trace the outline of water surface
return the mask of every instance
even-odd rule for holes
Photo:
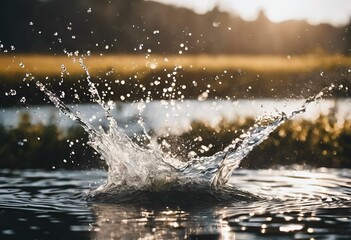
[[[188,206],[183,204],[168,206],[156,201],[150,203],[140,199],[134,199],[134,203],[121,203],[94,201],[86,198],[86,193],[104,182],[107,176],[104,171],[60,171],[46,172],[38,170],[10,171],[0,170],[0,239],[157,239],[235,239],[312,239],[351,239],[351,170],[321,169],[313,169],[307,170],[296,167],[292,169],[260,170],[236,170],[228,183],[238,189],[258,197],[239,200],[233,196],[233,201],[204,203],[206,196],[202,196],[203,202],[199,204],[197,196],[188,194]]]

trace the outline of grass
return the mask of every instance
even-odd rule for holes
[[[290,120],[281,126],[269,136],[269,138],[251,152],[242,163],[240,167],[249,168],[270,168],[277,165],[290,165],[294,164],[307,165],[315,167],[351,168],[351,121],[337,122],[333,114],[319,116],[318,120]],[[40,168],[51,169],[55,168],[80,169],[103,167],[103,162],[87,144],[87,135],[79,126],[64,130],[52,123],[48,125],[39,124],[32,124],[29,115],[23,114],[20,119],[18,126],[9,129],[0,124],[0,168]],[[253,125],[255,121],[251,118],[232,121],[223,120],[216,126],[211,126],[205,122],[193,122],[190,130],[178,136],[155,136],[159,142],[166,140],[171,146],[165,150],[180,158],[187,159],[187,154],[192,151],[199,155],[211,155],[221,150],[228,145],[246,129]]]
[[[122,100],[131,101],[149,98],[154,99],[163,99],[196,98],[206,91],[209,98],[296,98],[307,97],[332,83],[351,89],[350,73],[351,57],[340,55],[322,55],[274,56],[201,55],[183,55],[171,56],[151,55],[147,57],[143,55],[116,55],[90,56],[85,58],[84,62],[100,92],[104,92],[104,100]],[[74,95],[79,94],[81,103],[89,101],[87,85],[84,81],[86,75],[79,63],[79,57],[39,55],[0,55],[0,78],[5,94],[0,94],[0,105],[5,106],[18,105],[22,96],[26,96],[28,104],[42,104],[44,96],[39,94],[25,95],[29,92],[37,93],[33,78],[46,83],[55,92],[64,91],[66,96],[64,100],[66,103],[76,101]],[[350,89],[343,94],[337,93],[333,97],[351,97]],[[12,88],[17,90],[17,96],[7,97],[6,95]]]
[[[308,165],[314,167],[351,168],[351,121],[346,119],[343,123],[337,122],[333,114],[319,116],[315,121],[307,120],[289,120],[272,133],[263,143],[254,149],[242,163],[240,167],[249,168],[270,168],[274,166],[286,166],[295,164],[304,165]],[[248,118],[243,120],[229,121],[224,120],[214,127],[204,122],[193,122],[190,130],[178,136],[169,136],[164,139],[172,145],[171,150],[173,154],[186,159],[189,151],[201,156],[210,156],[228,146],[232,141],[243,133],[241,130],[247,129],[254,124],[254,119]],[[183,146],[186,146],[186,151]]]
[[[95,55],[87,57],[84,60],[90,71],[94,76],[102,72],[100,71],[112,70],[117,74],[134,76],[136,74],[152,72],[155,70],[162,69],[172,70],[175,66],[179,66],[188,71],[201,71],[205,69],[209,71],[225,71],[238,70],[251,72],[264,73],[284,72],[289,73],[300,73],[318,70],[326,70],[338,68],[349,68],[351,65],[351,58],[343,55],[299,55],[295,56],[245,55],[207,55],[190,55],[168,56],[154,55],[147,57],[143,55],[111,55],[97,56]],[[59,75],[61,70],[61,65],[65,66],[70,74],[74,75],[85,73],[77,62],[79,57],[56,56],[46,55],[18,55],[14,57],[6,55],[0,55],[0,76],[23,74],[28,72],[40,76],[52,76]],[[25,64],[23,68],[18,65],[21,63]],[[150,66],[157,66],[151,70]]]
[[[89,140],[83,129],[76,127],[72,127],[65,130],[52,123],[48,125],[44,125],[40,123],[36,124],[31,123],[31,116],[27,114],[21,114],[18,126],[11,128],[7,128],[0,124],[0,168],[18,169],[29,168],[49,169],[59,168],[76,169],[97,168],[102,166],[102,162],[94,153],[92,149],[87,147],[85,143]],[[72,140],[74,147],[72,148],[68,145]]]

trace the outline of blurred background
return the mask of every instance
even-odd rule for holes
[[[271,0],[257,1],[253,0],[245,1],[214,0],[194,1],[177,0],[173,1],[165,0],[121,0],[115,1],[99,0],[15,0],[3,2],[0,11],[0,39],[5,46],[15,46],[17,52],[36,53],[62,53],[63,49],[71,50],[91,51],[96,54],[101,52],[112,53],[146,53],[149,48],[153,53],[166,54],[178,54],[181,49],[180,44],[188,46],[186,52],[190,54],[206,53],[211,54],[305,54],[311,53],[350,54],[351,34],[349,30],[350,25],[351,7],[350,1],[341,0],[335,1],[277,1]]]
[[[86,146],[87,137],[83,130],[66,123],[58,124],[64,117],[55,115],[59,110],[45,106],[52,103],[36,88],[35,81],[40,80],[67,104],[92,104],[86,73],[77,60],[82,58],[104,101],[116,103],[115,113],[121,126],[129,126],[131,134],[143,131],[139,127],[133,128],[139,118],[139,113],[131,103],[141,101],[176,100],[182,103],[189,99],[184,115],[168,111],[176,108],[160,102],[144,112],[148,130],[161,141],[165,139],[171,143],[175,155],[186,158],[189,151],[202,155],[210,155],[220,150],[242,133],[237,129],[246,129],[254,123],[255,116],[274,111],[275,105],[268,110],[267,105],[278,101],[282,105],[299,106],[301,99],[306,98],[333,84],[335,88],[325,96],[330,101],[308,117],[287,123],[259,148],[249,155],[253,160],[242,163],[247,167],[270,167],[275,164],[309,164],[314,166],[351,167],[351,127],[349,102],[351,83],[351,0],[287,0],[283,1],[273,0],[192,0],[13,0],[1,2],[0,14],[0,166],[8,168],[87,168],[101,164],[92,150]],[[187,126],[172,132],[152,128],[164,123],[171,123],[163,129],[177,126],[174,121],[185,122]],[[100,124],[97,110],[88,105],[86,115]],[[154,110],[160,112],[165,115],[155,117]],[[202,141],[192,141],[199,135]],[[214,116],[214,122],[205,117]],[[187,150],[178,146],[191,146]],[[196,102],[202,102],[202,109]]]

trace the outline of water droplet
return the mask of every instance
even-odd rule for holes
[[[153,62],[152,63],[151,62],[149,66],[150,68],[151,69],[156,69],[157,67],[157,63]]]
[[[199,101],[203,101],[207,99],[208,97],[208,93],[206,92],[204,92],[198,96],[198,99]]]
[[[62,72],[66,72],[66,68],[64,64],[61,64],[61,68]]]
[[[25,66],[22,62],[18,65],[22,68],[26,67]]]
[[[220,23],[221,22],[213,22],[213,27],[217,27],[215,28],[219,27]]]
[[[23,96],[20,100],[21,103],[25,103],[26,102],[26,98],[24,97]]]
[[[16,90],[12,89],[10,89],[10,91],[5,93],[5,96],[15,96],[17,94]]]
[[[92,9],[90,7],[87,11],[87,13],[91,13],[92,11]]]
[[[20,146],[24,146],[25,142],[24,140],[21,140],[16,143]]]
[[[71,31],[72,29],[71,25],[72,27],[72,23],[69,23],[68,27],[67,25],[67,30]]]
[[[35,24],[31,21],[30,23],[29,21],[29,25],[32,26]]]

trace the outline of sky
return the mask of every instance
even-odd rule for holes
[[[287,20],[307,20],[310,24],[329,23],[338,26],[347,24],[351,18],[351,0],[150,0],[153,1],[176,6],[189,8],[200,14],[203,14],[213,9],[217,5],[221,11],[225,11],[232,12],[246,20],[255,20],[260,10],[262,9],[270,20],[276,22]]]

